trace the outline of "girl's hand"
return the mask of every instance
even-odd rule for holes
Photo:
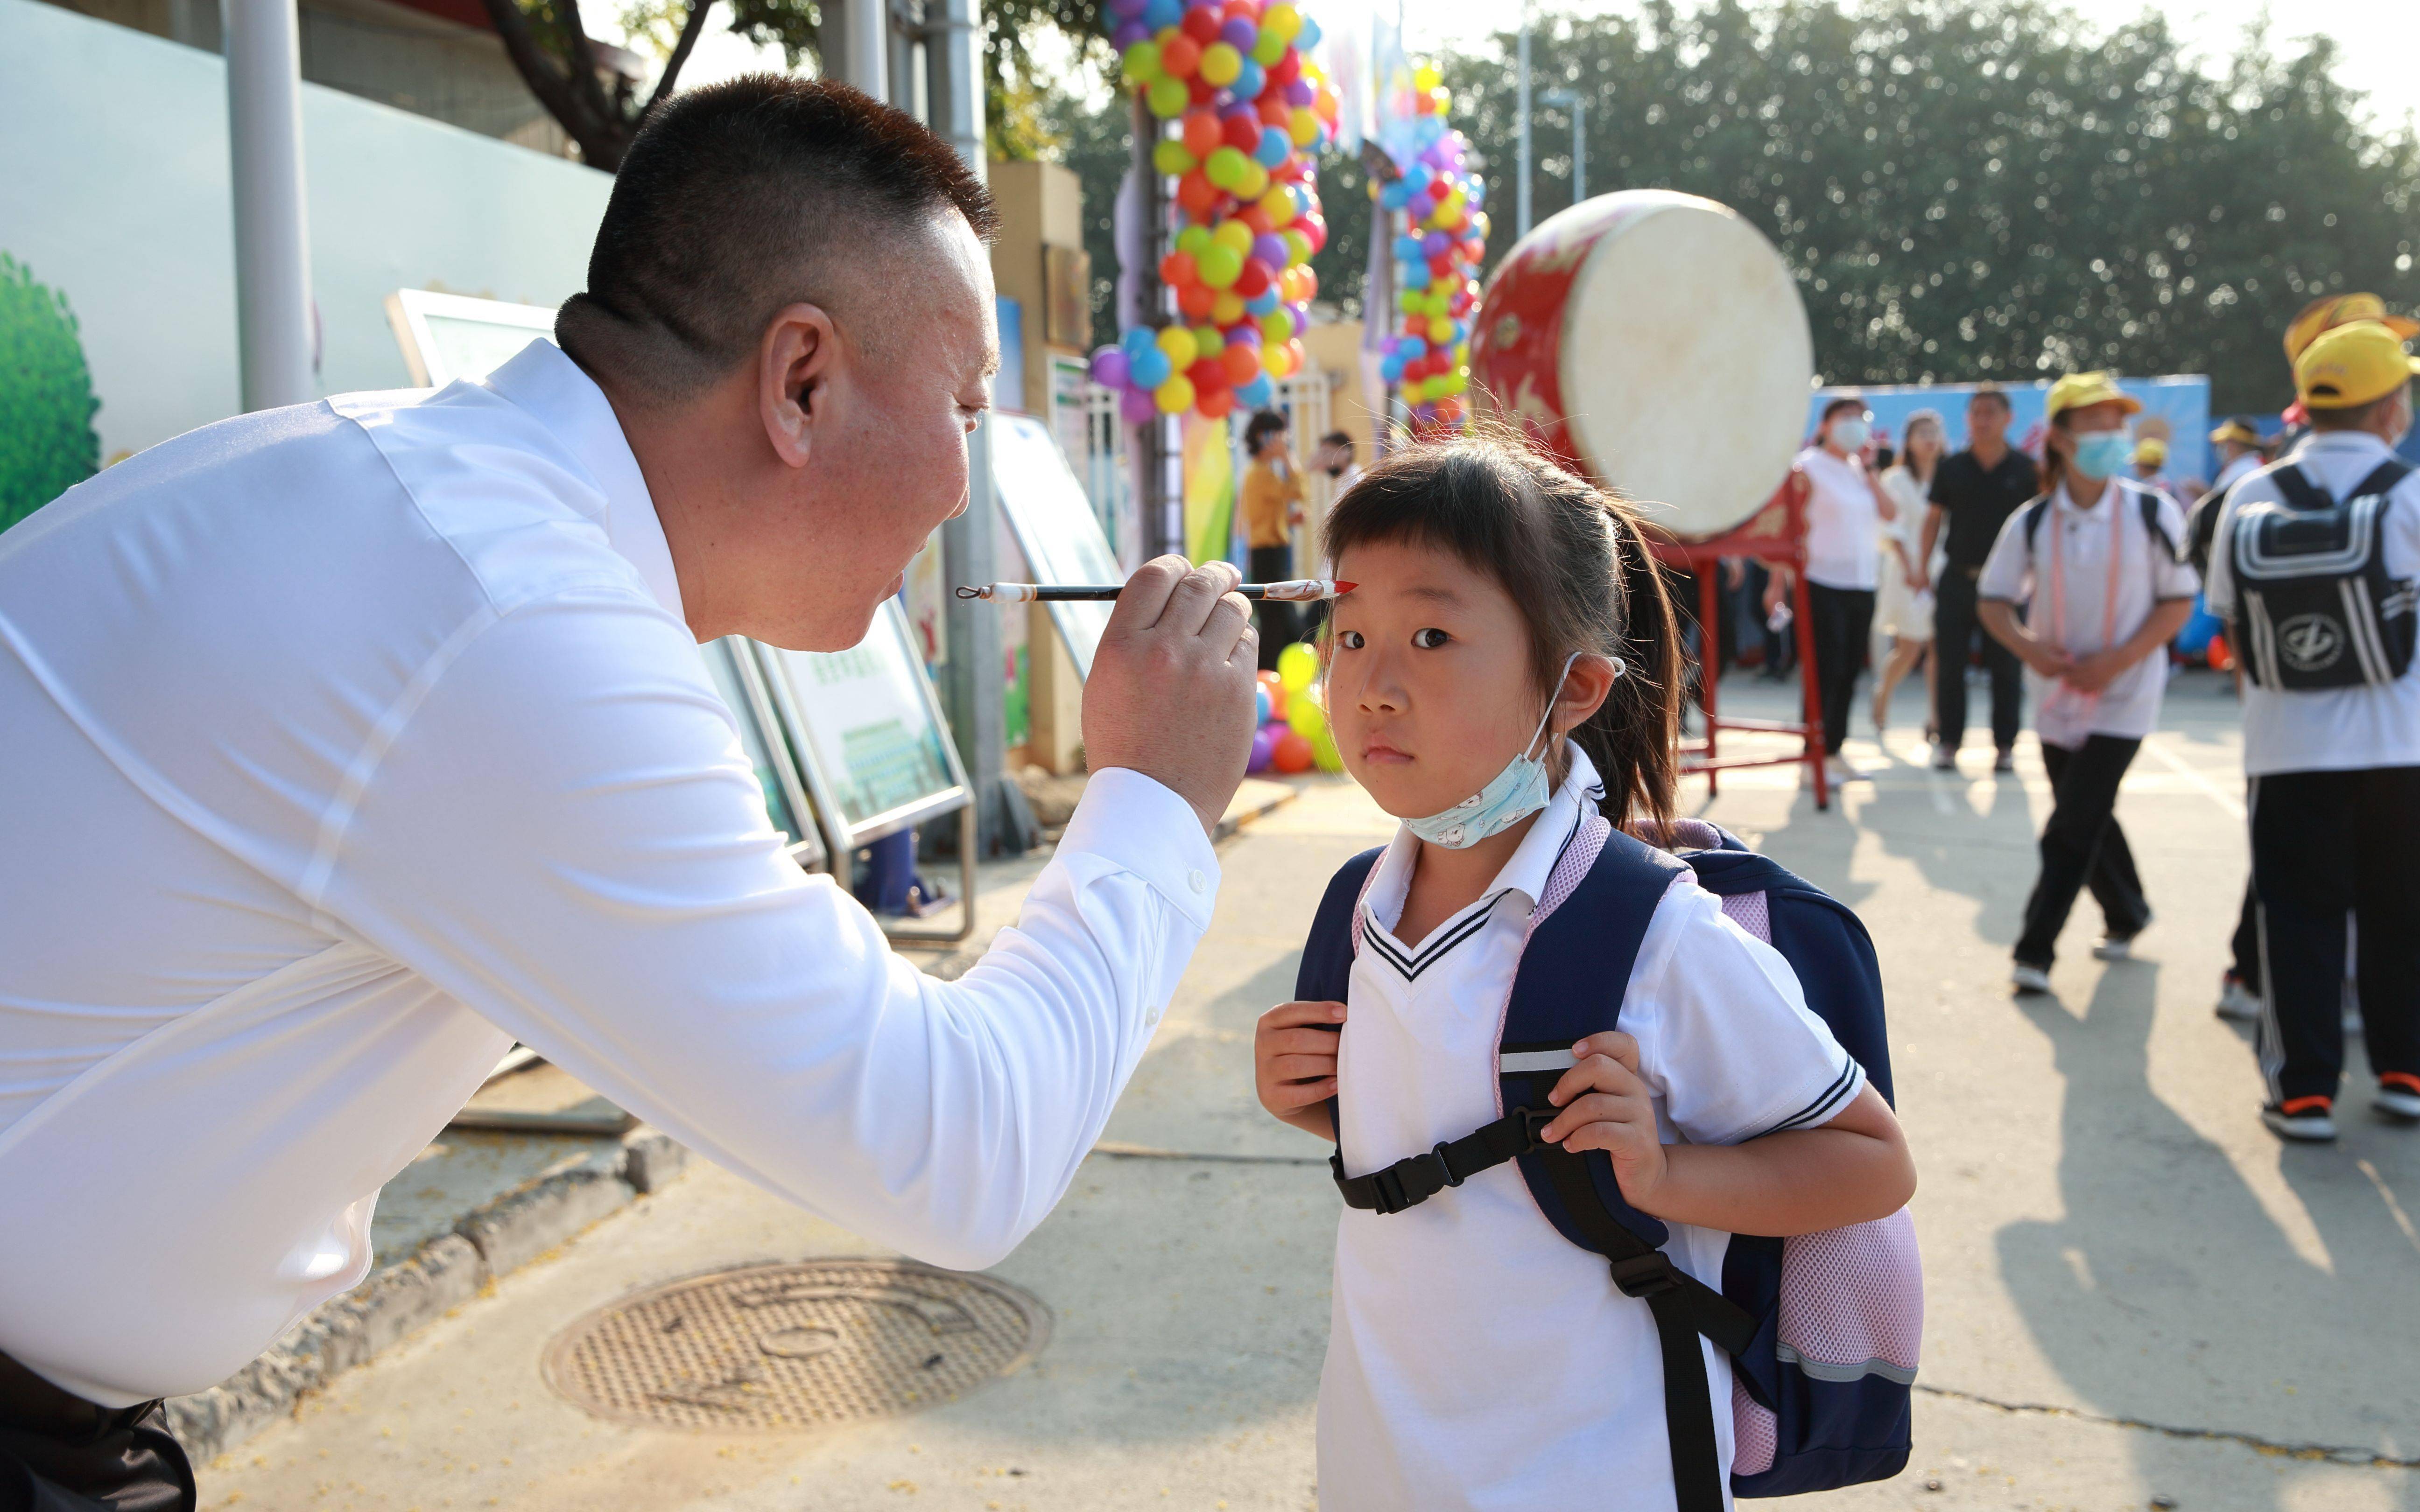
[[[1638,1048],[1633,1036],[1609,1030],[1580,1041],[1574,1048],[1578,1063],[1559,1080],[1547,1100],[1561,1111],[1541,1134],[1542,1142],[1559,1143],[1572,1153],[1599,1149],[1610,1155],[1623,1197],[1643,1211],[1668,1172],[1668,1161],[1648,1089],[1638,1074]]]
[[[1254,1042],[1256,1091],[1264,1108],[1283,1122],[1323,1138],[1336,1138],[1325,1103],[1336,1094],[1339,1036],[1332,1028],[1342,1024],[1347,1011],[1342,1002],[1294,1001],[1275,1006],[1258,1020]]]

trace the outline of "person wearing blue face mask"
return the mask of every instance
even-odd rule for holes
[[[2055,941],[2080,891],[2088,885],[2104,918],[2104,937],[2092,952],[2102,960],[2124,959],[2152,914],[2113,808],[2123,775],[2157,719],[2167,670],[2163,649],[2190,615],[2199,582],[2176,551],[2185,522],[2174,500],[2129,476],[2135,449],[2127,422],[2142,407],[2104,372],[2064,376],[2049,392],[2042,496],[2009,516],[1977,581],[1983,627],[2025,663],[2033,687],[2043,763],[2054,787],[2054,809],[2040,837],[2041,870],[2015,948],[2011,980],[2019,992],[2047,992]]]
[[[1804,502],[1806,527],[1805,563],[1825,752],[1838,780],[1860,775],[1841,763],[1841,748],[1852,716],[1854,686],[1868,651],[1879,578],[1882,523],[1897,518],[1897,505],[1880,486],[1863,454],[1871,442],[1871,421],[1862,398],[1851,393],[1831,400],[1821,414],[1817,440],[1794,459],[1790,485]],[[1768,584],[1765,606],[1768,615],[1789,589],[1789,573],[1776,569]]]

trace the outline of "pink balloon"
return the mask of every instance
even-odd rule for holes
[[[1148,391],[1130,387],[1122,391],[1120,404],[1121,417],[1129,424],[1140,424],[1151,420],[1157,412],[1154,394]]]

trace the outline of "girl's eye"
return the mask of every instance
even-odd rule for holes
[[[1415,632],[1411,639],[1414,645],[1420,649],[1435,649],[1445,644],[1450,638],[1443,630],[1433,627],[1424,627]]]
[[[1360,649],[1364,643],[1362,634],[1357,631],[1342,631],[1337,638],[1337,642],[1342,649],[1352,650]]]

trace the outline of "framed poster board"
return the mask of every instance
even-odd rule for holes
[[[1045,421],[1030,415],[996,412],[989,421],[995,491],[1001,512],[1039,584],[1115,584],[1126,579],[1088,498]],[[1114,605],[1109,603],[1078,602],[1046,606],[1079,674],[1087,677]]]
[[[556,311],[549,308],[406,288],[387,297],[386,310],[415,387],[442,387],[458,379],[482,378],[518,354],[535,336],[551,340]]]
[[[828,869],[829,855],[814,824],[807,793],[785,743],[768,737],[781,729],[759,668],[737,639],[727,638],[698,647],[710,679],[736,718],[743,753],[752,767],[765,798],[769,822],[783,837],[787,851],[807,871]]]
[[[1082,250],[1045,244],[1044,251],[1044,339],[1047,344],[1082,350],[1091,345],[1091,273],[1088,254]]]
[[[797,652],[753,643],[781,728],[786,731],[806,786],[832,849],[844,852],[970,805],[970,787],[906,616],[894,597],[884,602],[861,645],[836,654]]]

